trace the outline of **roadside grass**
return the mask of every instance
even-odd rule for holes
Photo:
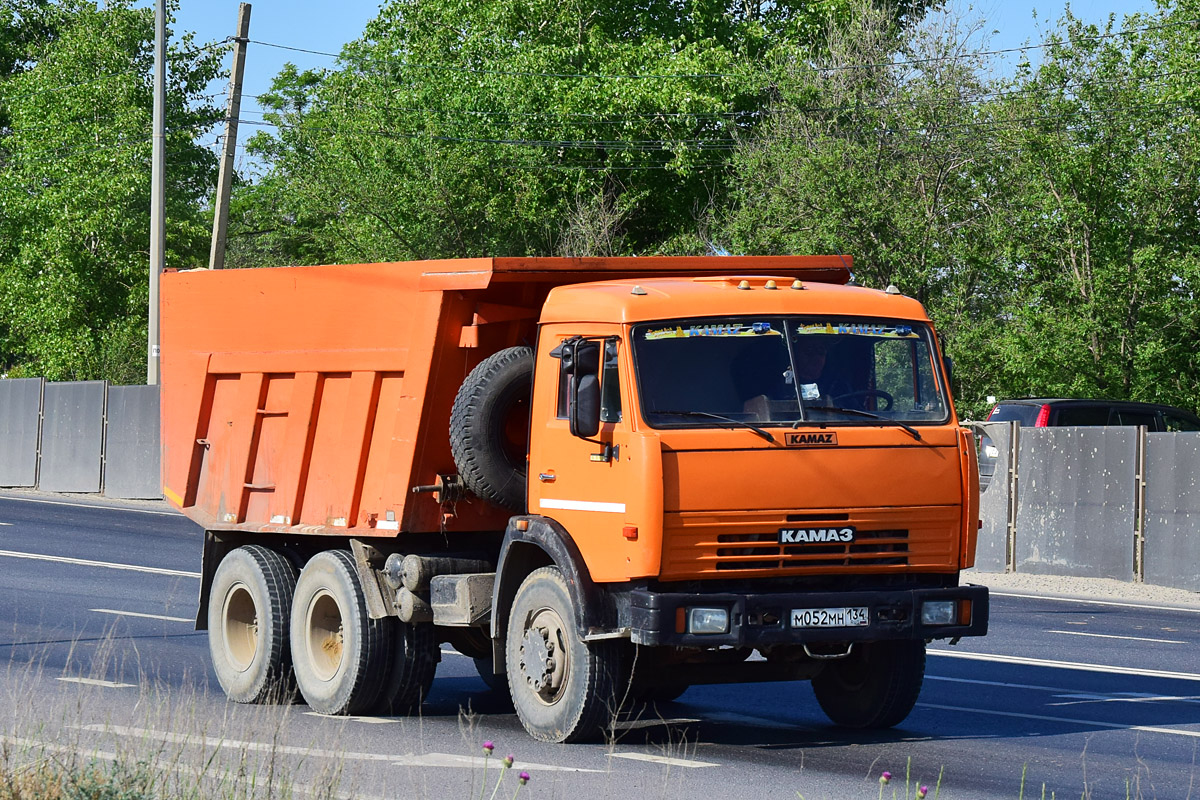
[[[367,775],[346,769],[346,725],[294,726],[302,707],[289,702],[244,707],[220,699],[216,716],[207,689],[182,689],[144,674],[136,653],[109,629],[103,638],[73,643],[65,670],[47,669],[45,653],[25,659],[10,659],[0,673],[0,702],[10,713],[0,715],[0,800],[339,800],[362,797],[352,774]],[[412,766],[407,781],[391,779],[388,796],[461,797],[473,800],[515,799],[534,790],[541,795],[572,796],[569,772],[530,787],[528,774],[491,742],[482,742],[481,718],[468,710],[458,714],[462,749],[472,761],[470,776],[449,790],[429,766]],[[650,785],[639,786],[640,798],[721,796],[710,783],[712,774],[698,769],[694,778],[677,762],[697,759],[698,743],[665,720],[658,704],[644,704],[609,729],[605,738],[610,762],[622,744],[634,744],[633,733],[648,725],[660,730],[644,744],[653,744],[663,760],[662,771]],[[882,771],[877,786],[867,781],[858,796],[864,800],[940,800],[945,785],[944,769],[936,775],[914,775],[910,757],[900,777]],[[1015,800],[1056,800],[1054,792],[1028,786],[1024,769],[1012,794]],[[408,747],[424,742],[423,717],[399,720]],[[629,786],[620,785],[619,770],[607,769],[608,795],[628,794]],[[1140,800],[1145,794],[1138,777],[1125,781],[1125,800]],[[137,674],[122,691],[131,693],[114,703],[112,687],[128,674]],[[800,800],[828,800],[824,792],[795,791]],[[394,766],[404,757],[379,760],[380,767]],[[206,680],[184,681],[185,686],[206,686]],[[72,666],[87,663],[87,672]]]

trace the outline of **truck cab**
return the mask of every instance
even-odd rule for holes
[[[917,302],[898,293],[780,278],[735,276],[718,278],[625,280],[553,289],[543,309],[536,349],[529,447],[528,514],[514,521],[568,541],[586,568],[573,577],[609,600],[577,600],[578,605],[617,610],[593,619],[584,636],[625,635],[639,651],[638,692],[660,697],[692,683],[802,676],[812,678],[827,712],[839,723],[870,727],[895,724],[910,711],[920,687],[925,640],[981,634],[987,627],[986,589],[958,586],[958,571],[973,564],[978,488],[973,446],[955,419],[949,384],[932,325]],[[883,688],[832,680],[849,665],[861,672],[867,662],[889,662],[901,679]],[[499,624],[496,638],[512,637]],[[755,649],[765,659],[748,662]]]

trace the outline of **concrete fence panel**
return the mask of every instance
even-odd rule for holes
[[[1200,433],[1148,433],[1146,437],[1145,470],[1146,487],[1144,509],[1144,580],[1149,583],[1200,592]]]
[[[39,488],[45,491],[62,492],[99,493],[102,483],[103,447],[105,403],[107,384],[103,381],[47,383],[44,392],[44,417],[42,429],[42,453]]]
[[[971,426],[980,441],[981,484],[980,515],[982,524],[977,541],[975,568],[984,572],[1006,572],[1008,564],[1009,511],[1012,487],[1009,479],[1012,446],[1015,424],[1007,422],[995,423],[977,423]]]
[[[1134,577],[1135,484],[1138,429],[1130,427],[1115,428],[1088,427],[1082,428],[1027,428],[1020,431],[1018,486],[1014,567],[1016,572],[1130,580]]]
[[[104,494],[109,497],[132,499],[161,499],[160,464],[160,394],[158,386],[113,386],[108,388],[107,417],[105,445]]]
[[[44,382],[42,378],[0,380],[0,487],[33,487],[37,484],[38,464],[38,449],[42,411],[42,394]]]

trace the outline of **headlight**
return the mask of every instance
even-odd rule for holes
[[[956,602],[951,600],[944,601],[927,601],[922,604],[921,615],[921,622],[925,625],[947,625],[954,624],[956,620]]]
[[[729,622],[729,610],[724,608],[689,608],[688,613],[688,632],[692,634],[722,634],[728,632]]]

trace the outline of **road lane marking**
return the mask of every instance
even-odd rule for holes
[[[1063,669],[1070,669],[1111,674],[1164,678],[1194,681],[1200,681],[1200,674],[1124,667],[1030,658],[981,653],[963,652],[954,652],[943,650],[928,650],[929,655],[972,660]]]
[[[93,612],[132,617],[153,619],[176,622],[191,623],[195,622],[194,618],[186,618],[118,610],[101,608],[88,609]]]
[[[201,577],[200,573],[194,572],[97,561],[50,555],[24,553],[5,550],[0,550],[0,557],[5,557],[52,562],[82,566],[88,566],[161,575],[197,578]]]
[[[1050,596],[988,590],[991,596],[1011,597],[1024,599],[1083,604],[1152,610],[1173,611],[1192,613],[1200,613],[1200,607],[1176,606],[1168,606],[1131,602],[1100,600],[1081,598]]]
[[[1119,702],[1134,703],[1157,702],[1178,702],[1192,704],[1200,703],[1200,696],[1182,696],[1156,695],[1148,693],[1124,692],[1116,693],[1070,693],[1054,695],[1058,699],[1080,701],[1069,703],[1058,703],[1050,704],[1056,706],[1077,705],[1087,702]]]
[[[399,720],[383,717],[347,716],[325,714],[320,712],[311,711],[303,712],[304,715],[321,718],[378,725],[381,724],[394,724]]]
[[[611,753],[612,757],[687,768],[697,768],[716,767],[721,766],[716,763],[637,753]]]
[[[925,680],[937,681],[1036,691],[1054,692],[1057,697],[1068,698],[1078,698],[1103,699],[1107,701],[1139,702],[1162,701],[1174,701],[1186,703],[1200,702],[1200,696],[1157,695],[1146,693],[1125,692],[1106,694],[1093,693],[1084,694],[1065,687],[1028,684],[930,675],[926,675]]]
[[[1105,729],[1126,730],[1181,736],[1200,739],[1200,730],[1190,730],[1104,722],[1100,721],[1003,711],[925,703],[917,702],[918,707],[949,711],[955,711],[985,715],[1053,722],[1063,724],[1073,724]]]
[[[695,724],[702,721],[697,718],[665,718],[653,717],[655,718],[637,719],[632,719],[614,722],[613,727],[617,730],[634,730],[669,725],[678,725]]]
[[[12,526],[15,524],[4,522],[0,522],[0,526]]]
[[[203,745],[208,747],[334,759],[387,763],[398,766],[481,769],[487,761],[481,757],[439,753],[413,754],[387,754],[329,750],[310,747],[286,746],[277,743],[242,741],[217,737],[183,734],[141,728],[100,724],[69,725],[70,728],[93,733],[105,733],[121,736],[154,739],[173,744]],[[600,773],[604,770],[535,763],[520,761],[518,769],[529,771]],[[493,759],[491,763],[494,768],[499,760]]]
[[[161,511],[149,509],[129,508],[117,505],[105,505],[78,503],[36,498],[19,497],[0,494],[0,501],[14,501],[66,506],[76,508],[80,508],[104,510],[113,510],[127,512],[177,517],[183,517],[182,512],[170,511]]]
[[[82,685],[95,686],[106,688],[135,688],[135,684],[121,683],[87,678],[65,677],[58,677],[57,680],[62,682],[82,684]]]
[[[1046,630],[1047,633],[1111,639],[1159,643],[1188,644],[1183,640],[1177,640],[1129,636],[1102,634],[1076,631],[1054,630]]]

